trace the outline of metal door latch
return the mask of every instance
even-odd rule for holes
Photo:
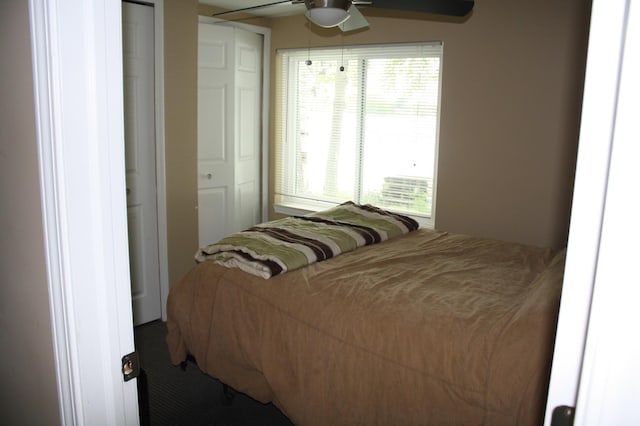
[[[575,411],[575,407],[565,406],[564,405],[555,407],[552,413],[551,426],[572,426],[574,422]]]
[[[137,377],[140,373],[140,366],[137,353],[135,351],[122,357],[122,369],[123,377],[125,382]]]

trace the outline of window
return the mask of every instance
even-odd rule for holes
[[[427,43],[316,49],[282,50],[278,52],[281,80],[278,109],[281,121],[277,132],[275,207],[281,213],[319,210],[349,200],[359,203],[368,203],[413,216],[424,225],[433,225],[433,216],[438,136],[442,45],[438,43]]]

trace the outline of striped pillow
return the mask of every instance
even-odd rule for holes
[[[202,248],[196,253],[196,260],[200,262],[211,260],[226,267],[234,267],[264,278],[268,278],[337,256],[363,246],[378,243],[416,230],[419,226],[413,218],[368,205],[360,205],[349,201],[330,209],[305,216],[294,216],[263,223],[224,238],[216,243]]]

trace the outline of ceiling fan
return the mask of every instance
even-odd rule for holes
[[[254,10],[287,3],[296,4],[304,4],[307,8],[305,15],[312,23],[324,28],[338,27],[344,32],[352,31],[363,28],[368,27],[368,22],[359,10],[359,7],[365,7],[392,10],[410,11],[460,17],[466,16],[472,9],[474,5],[474,0],[280,0],[233,10],[229,10],[213,14],[214,17],[242,12],[250,12]]]

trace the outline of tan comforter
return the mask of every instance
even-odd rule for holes
[[[273,401],[296,425],[395,425],[452,424],[521,425],[541,423],[564,264],[564,252],[555,253],[550,250],[425,230],[420,230],[396,239],[364,248],[267,280],[208,262],[197,265],[169,292],[167,341],[172,361],[176,365],[192,354],[203,371],[262,402]]]

